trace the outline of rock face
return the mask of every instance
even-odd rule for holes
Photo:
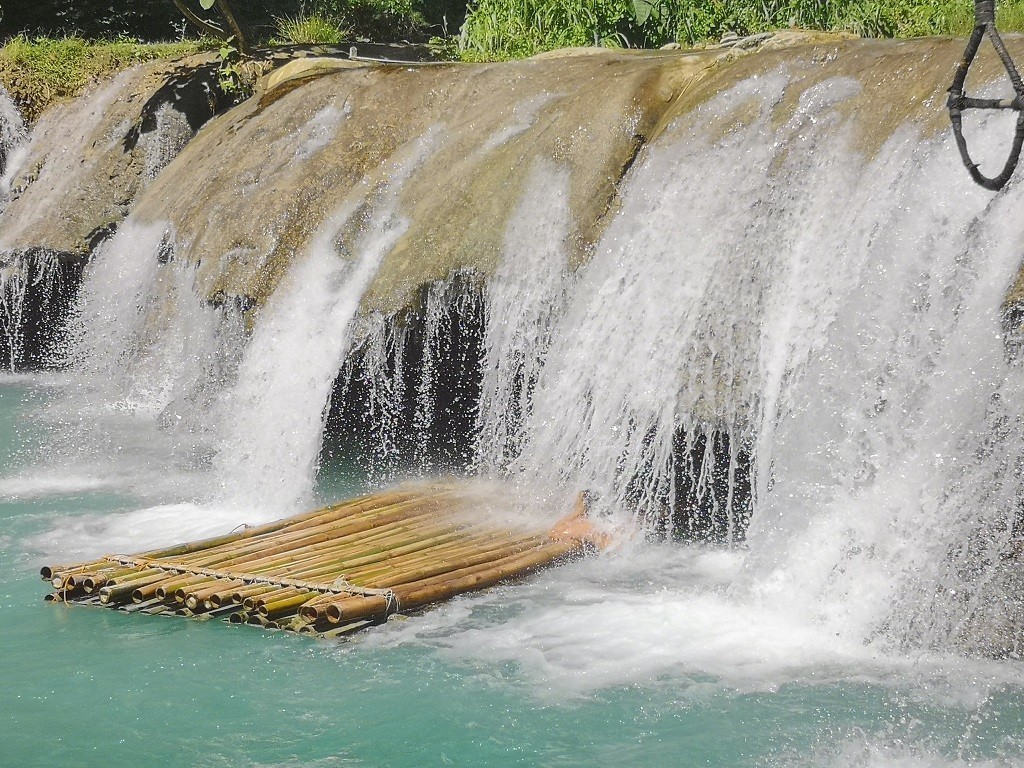
[[[496,264],[512,205],[533,165],[549,160],[570,171],[571,247],[576,265],[584,261],[616,204],[617,185],[642,148],[670,125],[684,123],[704,101],[744,80],[783,68],[802,87],[791,89],[774,110],[780,123],[792,117],[802,94],[817,83],[840,77],[854,77],[863,87],[842,104],[859,148],[870,156],[907,120],[926,135],[947,129],[942,96],[963,44],[957,40],[867,41],[813,33],[784,32],[745,43],[696,51],[614,52],[603,49],[558,51],[514,64],[382,66],[339,59],[299,59],[264,78],[256,94],[196,134],[225,104],[208,57],[138,66],[85,97],[49,110],[36,126],[30,145],[10,161],[1,191],[8,201],[0,220],[0,261],[11,263],[18,253],[46,252],[80,260],[131,211],[140,222],[167,222],[176,232],[179,257],[200,265],[200,288],[209,299],[238,298],[246,307],[262,303],[319,226],[341,207],[383,186],[416,141],[431,133],[431,147],[400,191],[400,207],[409,227],[388,254],[364,298],[364,310],[393,311],[408,303],[418,287],[468,267],[486,275]],[[1024,313],[1017,288],[1007,299],[1008,325]],[[745,119],[740,109],[712,129],[726,134]],[[979,61],[979,79],[994,77],[991,62]],[[1011,50],[1024,49],[1019,39],[1009,40]]]
[[[77,100],[56,106],[44,114],[34,128],[29,143],[9,158],[0,193],[7,201],[0,218],[0,262],[10,263],[20,254],[39,252],[60,254],[63,259],[81,259],[126,216],[139,193],[224,103],[216,88],[216,67],[206,55],[173,62],[160,61],[130,69]]]
[[[573,170],[570,197],[572,239],[577,261],[584,259],[614,201],[617,184],[643,145],[661,126],[677,95],[714,66],[715,55],[633,56],[602,52],[595,55],[489,65],[369,66],[306,70],[293,77],[276,77],[275,86],[213,122],[145,193],[133,215],[141,221],[169,221],[188,259],[201,263],[199,280],[207,296],[240,296],[259,304],[271,293],[293,257],[326,219],[347,202],[387,183],[416,142],[426,139],[432,146],[401,189],[399,207],[410,225],[386,258],[365,299],[365,308],[391,312],[407,302],[417,287],[465,267],[488,273],[497,262],[512,206],[532,165],[546,158]],[[260,227],[252,227],[252,211],[259,211]]]
[[[177,232],[180,256],[200,265],[200,288],[209,298],[240,297],[245,305],[259,304],[272,292],[291,261],[315,230],[340,207],[384,184],[415,141],[433,131],[432,148],[400,191],[400,208],[409,221],[408,229],[386,257],[364,300],[363,310],[393,311],[407,303],[417,287],[467,267],[486,274],[495,266],[511,207],[534,163],[550,160],[571,171],[571,244],[577,264],[584,260],[616,203],[617,184],[642,148],[670,124],[684,122],[702,102],[744,80],[783,68],[800,87],[791,89],[774,110],[780,124],[795,114],[801,95],[817,83],[836,78],[856,78],[861,91],[841,104],[858,147],[869,157],[908,120],[926,137],[947,129],[943,95],[963,44],[957,40],[870,41],[782,32],[751,51],[738,46],[697,51],[617,52],[595,49],[547,54],[528,61],[490,65],[354,66],[351,61],[304,61],[274,74],[264,90],[208,126],[143,194],[134,214],[141,221],[167,221]],[[740,109],[715,128],[724,135],[745,119]],[[980,61],[978,75],[983,79],[996,75]],[[1010,40],[1011,49],[1024,50],[1019,39]],[[260,227],[252,227],[252,212],[258,212]]]

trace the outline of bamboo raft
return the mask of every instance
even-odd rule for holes
[[[84,564],[41,568],[41,577],[56,589],[46,600],[96,605],[132,612],[225,620],[334,638],[383,621],[398,611],[409,611],[524,575],[580,553],[593,543],[582,493],[572,513],[546,532],[505,526],[473,516],[474,496],[452,487],[428,486],[364,496],[308,513],[213,538],[129,556],[112,554]]]

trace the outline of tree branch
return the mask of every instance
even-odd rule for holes
[[[181,13],[185,16],[187,20],[200,29],[203,33],[222,40],[226,40],[228,36],[225,31],[213,23],[205,21],[190,10],[182,0],[172,0]]]
[[[216,7],[227,23],[233,33],[236,40],[239,51],[243,56],[247,56],[251,55],[251,50],[247,39],[229,7],[226,0],[216,0]]]

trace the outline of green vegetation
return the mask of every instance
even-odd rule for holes
[[[278,44],[338,44],[350,38],[351,30],[344,28],[335,20],[318,14],[312,14],[293,17],[284,17],[278,20],[277,27],[277,33],[272,42]]]
[[[310,13],[332,21],[342,28],[350,29],[355,37],[377,41],[422,40],[425,23],[419,9],[420,3],[413,0],[314,0],[306,5]]]
[[[145,44],[126,39],[110,41],[92,42],[76,37],[59,39],[45,38],[31,39],[20,35],[10,39],[0,50],[0,83],[21,106],[29,119],[33,119],[46,104],[76,95],[90,82],[138,63],[160,58],[183,56],[210,48],[212,44],[205,41]]]
[[[426,24],[421,14],[412,0],[316,0],[306,4],[304,11],[295,16],[285,16],[277,19],[277,30],[271,44],[336,44],[347,40],[362,39],[377,41],[418,40],[423,38]]]
[[[744,35],[793,26],[810,29],[844,31],[868,37],[907,37],[937,34],[967,34],[973,26],[973,2],[967,0],[734,0],[537,0],[473,0],[459,40],[459,53],[463,59],[473,60],[517,58],[560,47],[595,45],[614,47],[655,47],[674,42],[689,46],[716,39],[729,32]],[[1024,31],[1024,0],[1002,0],[998,3],[1000,29],[1007,31]]]

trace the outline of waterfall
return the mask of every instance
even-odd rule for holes
[[[554,321],[562,307],[571,283],[568,259],[568,200],[569,172],[546,162],[533,169],[519,205],[508,226],[503,250],[502,263],[487,284],[487,331],[482,373],[483,378],[478,419],[477,461],[488,470],[501,469],[522,452],[523,422],[530,412],[533,392],[550,344]]]
[[[1012,645],[1021,540],[1022,371],[1005,353],[1003,300],[1019,269],[1024,237],[1017,184],[995,197],[971,185],[950,138],[913,116],[872,146],[858,108],[872,83],[844,71],[806,80],[772,58],[772,66],[715,87],[691,109],[623,123],[659,127],[635,157],[614,144],[622,171],[612,203],[584,222],[597,206],[578,191],[598,183],[558,142],[533,141],[578,105],[549,87],[531,96],[520,85],[505,127],[477,136],[445,122],[408,141],[385,112],[380,125],[327,89],[298,117],[287,96],[249,104],[227,143],[209,132],[195,140],[214,172],[203,222],[171,221],[170,192],[146,193],[169,218],[132,216],[93,251],[62,358],[110,409],[148,421],[206,482],[191,498],[270,516],[312,503],[318,468],[340,433],[363,441],[373,480],[461,470],[500,479],[552,516],[578,491],[589,491],[594,517],[628,535],[727,545],[739,567],[728,588],[734,599],[827,628],[852,643],[997,651]],[[229,252],[195,245],[248,199],[269,200],[284,177],[298,198],[274,209],[272,225],[252,224],[259,249],[234,237]],[[0,275],[0,323],[14,350],[30,274],[14,260]],[[146,151],[146,175],[155,178],[186,138],[171,123]],[[276,161],[232,174],[240,146],[263,136]],[[77,123],[48,128],[67,133],[68,157],[45,161],[40,174],[61,174],[83,149]],[[1000,147],[1004,115],[969,126],[982,147]],[[79,123],[93,119],[116,98],[117,82],[74,111]],[[426,250],[450,229],[464,239],[444,259]],[[473,157],[471,184],[441,168],[443,162]],[[407,76],[437,88],[445,70],[424,68]],[[65,192],[56,178],[39,204],[44,212]],[[431,206],[457,182],[457,205]],[[25,223],[16,220],[0,231],[4,243]],[[373,101],[347,81],[355,105]],[[41,275],[60,259],[41,254]],[[392,88],[403,73],[378,78]],[[302,187],[307,170],[321,186]],[[422,221],[439,211],[453,221]]]
[[[750,517],[742,588],[766,603],[795,606],[849,636],[946,646],[964,638],[972,613],[1013,594],[999,568],[1021,539],[1019,461],[1022,435],[1021,371],[1003,357],[1001,301],[1019,266],[1024,232],[1014,211],[1022,204],[1019,187],[994,200],[965,179],[950,138],[928,139],[907,125],[870,158],[855,150],[841,104],[859,91],[857,81],[838,77],[804,90],[788,123],[772,127],[773,109],[795,88],[783,70],[743,83],[709,101],[648,147],[623,187],[622,204],[591,259],[577,274],[564,307],[540,324],[490,321],[486,360],[552,339],[546,355],[532,353],[539,366],[511,472],[527,487],[592,491],[600,513],[643,520],[679,519],[675,505],[690,501],[689,523],[727,541],[741,537]],[[534,273],[513,305],[557,308],[565,277],[555,271]],[[522,388],[510,387],[485,412],[499,415],[482,432],[496,432],[505,415],[524,411]],[[508,318],[500,273],[490,282],[494,313]],[[739,448],[751,451],[753,476],[743,483]],[[1003,124],[979,125],[986,144],[996,144]],[[739,127],[717,133],[737,113],[748,117]],[[693,440],[705,436],[694,461]]]
[[[4,203],[9,191],[9,180],[7,174],[7,168],[16,164],[15,154],[27,138],[27,127],[19,111],[6,91],[0,86],[0,212],[2,212]]]
[[[40,217],[52,212],[72,198],[75,185],[81,178],[81,166],[92,166],[97,156],[90,146],[95,139],[93,133],[135,73],[128,69],[90,95],[49,111],[34,125],[27,142],[12,158],[3,174],[2,191],[22,198],[19,207],[30,212],[10,218],[15,206],[9,206],[0,235],[0,252],[10,249],[26,231],[40,223]],[[121,137],[107,136],[107,141],[116,144]]]
[[[18,254],[11,263],[0,266],[0,349],[5,353],[0,365],[13,372],[25,359],[26,312],[26,299],[31,297],[30,310],[38,318],[46,318],[55,295],[60,289],[59,281],[60,265],[55,253],[43,252],[38,254]]]
[[[286,283],[264,309],[240,365],[237,387],[228,395],[229,423],[218,458],[227,499],[259,508],[291,508],[310,499],[331,388],[350,343],[349,329],[364,292],[384,256],[394,247],[408,225],[397,207],[402,185],[433,148],[438,132],[432,131],[410,145],[387,167],[386,180],[382,185],[364,184],[319,228]]]

